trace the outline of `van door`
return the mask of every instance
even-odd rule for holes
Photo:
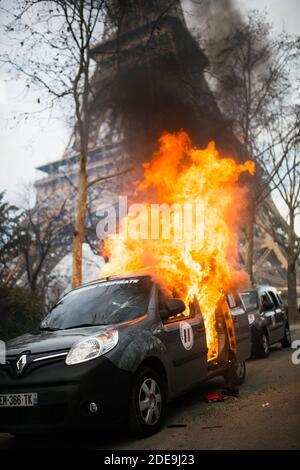
[[[172,378],[172,390],[175,395],[204,380],[207,374],[207,348],[204,324],[200,308],[196,299],[190,306],[188,316],[181,314],[162,322],[162,327],[158,334],[161,341],[166,345],[168,360]],[[158,293],[158,313],[162,319],[166,309],[164,300],[166,299],[160,290]]]
[[[260,306],[261,316],[264,318],[269,337],[269,343],[272,344],[277,341],[276,340],[276,326],[275,307],[271,298],[266,291],[260,291],[259,294]],[[265,310],[264,305],[270,305],[270,307]]]
[[[241,300],[238,294],[228,294],[227,299],[228,305],[232,316],[236,339],[237,351],[236,355],[238,361],[243,361],[247,359],[251,356],[251,343],[250,330],[248,318],[248,315],[244,308],[243,308]]]
[[[271,290],[268,290],[268,293],[272,300],[274,305],[275,311],[275,318],[274,333],[274,341],[279,341],[284,337],[285,321],[284,322],[285,318],[284,312],[275,293]]]

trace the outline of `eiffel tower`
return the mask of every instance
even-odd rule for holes
[[[103,40],[94,46],[91,54],[96,66],[92,82],[94,98],[90,105],[92,125],[89,141],[90,150],[88,172],[91,178],[107,175],[133,165],[134,171],[121,178],[116,178],[91,190],[90,205],[92,215],[99,208],[116,203],[118,194],[129,194],[132,183],[141,173],[141,163],[149,159],[157,143],[157,139],[163,131],[176,131],[185,129],[192,138],[193,143],[201,147],[206,146],[209,141],[214,140],[221,151],[239,160],[243,159],[240,143],[232,133],[220,111],[203,73],[208,65],[208,60],[186,25],[180,1],[162,0],[112,0]],[[76,127],[62,159],[37,168],[47,175],[36,182],[38,200],[52,194],[54,187],[56,196],[69,194],[71,211],[74,201],[74,188],[77,182],[78,149]],[[255,253],[254,268],[257,282],[269,282],[280,287],[286,284],[286,260],[282,251],[267,234],[258,229],[255,233]],[[274,204],[268,201],[268,211],[272,213],[273,221],[281,217]],[[244,246],[241,242],[240,251],[241,263],[244,257]]]

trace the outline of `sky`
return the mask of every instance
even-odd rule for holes
[[[48,112],[38,113],[34,116],[20,122],[17,117],[29,110],[39,111],[41,105],[37,104],[37,93],[24,93],[25,87],[25,82],[21,80],[12,80],[5,82],[0,70],[0,191],[5,190],[7,199],[18,204],[21,200],[21,195],[25,187],[43,175],[36,167],[60,158],[67,143],[71,131],[63,121],[50,116]],[[287,32],[300,35],[300,0],[236,0],[236,4],[243,14],[249,9],[257,9],[268,13],[269,20],[274,26],[275,30],[279,31],[284,28]],[[300,234],[300,220],[297,229]]]

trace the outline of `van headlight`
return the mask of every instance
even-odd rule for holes
[[[70,350],[67,356],[65,361],[67,365],[72,365],[82,363],[96,358],[106,353],[111,350],[117,345],[119,336],[117,330],[111,330],[97,337],[90,337],[79,342],[74,345]]]
[[[255,320],[255,315],[253,314],[248,314],[248,320],[250,326]]]

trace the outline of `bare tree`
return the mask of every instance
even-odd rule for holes
[[[0,197],[0,270],[1,279],[0,283],[8,288],[18,285],[29,290],[33,293],[38,292],[40,296],[44,296],[48,287],[53,281],[51,272],[56,265],[65,255],[72,236],[73,228],[70,213],[67,207],[67,200],[63,201],[59,198],[56,202],[53,197],[48,196],[32,205],[33,190],[29,187],[22,194],[22,208],[18,208],[5,202],[3,193]]]
[[[14,265],[17,267],[14,282],[18,281],[23,286],[27,287],[33,292],[37,290],[44,295],[53,281],[51,273],[53,269],[57,264],[65,255],[73,233],[73,223],[68,206],[68,199],[62,200],[60,196],[55,198],[54,194],[45,196],[43,200],[36,201],[32,206],[32,189],[28,188],[24,193],[22,199],[23,205],[19,228],[18,239],[18,254],[14,261]]]
[[[289,95],[292,85],[290,78],[290,67],[297,52],[297,41],[283,34],[273,38],[271,27],[261,13],[254,11],[249,13],[245,20],[240,19],[236,23],[232,23],[230,31],[226,38],[222,37],[222,44],[213,42],[207,45],[211,61],[210,74],[218,102],[234,133],[241,144],[240,154],[243,159],[252,158],[257,164],[256,176],[250,184],[248,217],[244,230],[246,242],[246,252],[245,267],[253,282],[253,270],[254,228],[257,207],[268,193],[260,184],[261,173],[260,166],[265,157],[265,149],[262,138],[266,129],[278,111],[278,104],[281,99]],[[277,171],[279,167],[275,167],[272,172]]]
[[[35,86],[47,92],[47,98],[38,98],[39,102],[44,101],[53,109],[57,101],[71,97],[71,101],[66,101],[74,109],[76,117],[76,133],[78,137],[79,163],[77,204],[75,216],[73,247],[73,286],[81,284],[82,270],[82,245],[84,238],[88,184],[87,169],[91,118],[89,109],[93,94],[91,83],[92,70],[90,49],[99,38],[103,24],[107,4],[106,0],[79,0],[75,2],[66,0],[41,1],[30,0],[20,2],[11,9],[2,8],[2,14],[7,16],[6,29],[9,35],[19,42],[19,48],[14,47],[13,54],[9,51],[3,55],[2,61],[13,73],[17,72],[28,79],[28,87]],[[35,275],[29,270],[28,275],[34,284]]]
[[[79,157],[78,189],[75,216],[73,248],[73,286],[79,286],[82,278],[82,245],[84,237],[88,196],[88,191],[91,186],[106,179],[123,174],[123,171],[116,171],[109,176],[101,177],[89,182],[87,171],[91,130],[93,126],[91,111],[91,105],[95,98],[95,88],[94,77],[95,63],[91,61],[91,51],[94,45],[113,30],[119,44],[119,33],[127,9],[136,8],[131,0],[118,1],[102,0],[48,0],[22,0],[6,7],[6,2],[2,1],[1,12],[10,46],[1,58],[2,63],[10,73],[26,77],[28,88],[35,87],[37,91],[44,90],[47,95],[38,96],[37,102],[45,107],[50,107],[54,113],[60,101],[60,109],[66,106],[68,116],[75,112],[76,120],[75,139]],[[149,34],[143,52],[152,39],[154,28],[158,27],[158,21],[177,1],[162,2],[162,9]],[[116,76],[119,72],[120,61],[116,60]],[[120,47],[116,47],[114,54],[118,54]],[[135,58],[138,63],[140,58]]]
[[[268,135],[269,139],[272,143],[268,149],[268,158],[264,158],[264,176],[273,195],[283,204],[287,214],[286,220],[276,221],[273,223],[263,223],[262,228],[267,231],[286,254],[287,266],[288,305],[290,320],[294,322],[298,320],[297,305],[297,266],[299,266],[300,246],[300,239],[295,230],[296,219],[300,217],[300,134],[299,113],[296,109],[292,114],[289,110],[287,115],[284,112],[284,108],[281,108],[277,118],[268,129]],[[278,170],[274,172],[274,167]]]
[[[13,262],[18,254],[20,223],[20,219],[22,216],[22,211],[14,205],[12,205],[5,201],[5,194],[3,191],[0,195],[0,284],[9,284],[14,275],[17,268]]]
[[[24,272],[23,282],[34,292],[38,288],[44,292],[51,282],[51,271],[65,254],[67,245],[70,241],[72,230],[69,213],[66,209],[66,201],[59,201],[53,206],[48,206],[48,199],[36,205],[32,208],[25,209],[19,239],[20,244],[19,246],[22,265]]]

